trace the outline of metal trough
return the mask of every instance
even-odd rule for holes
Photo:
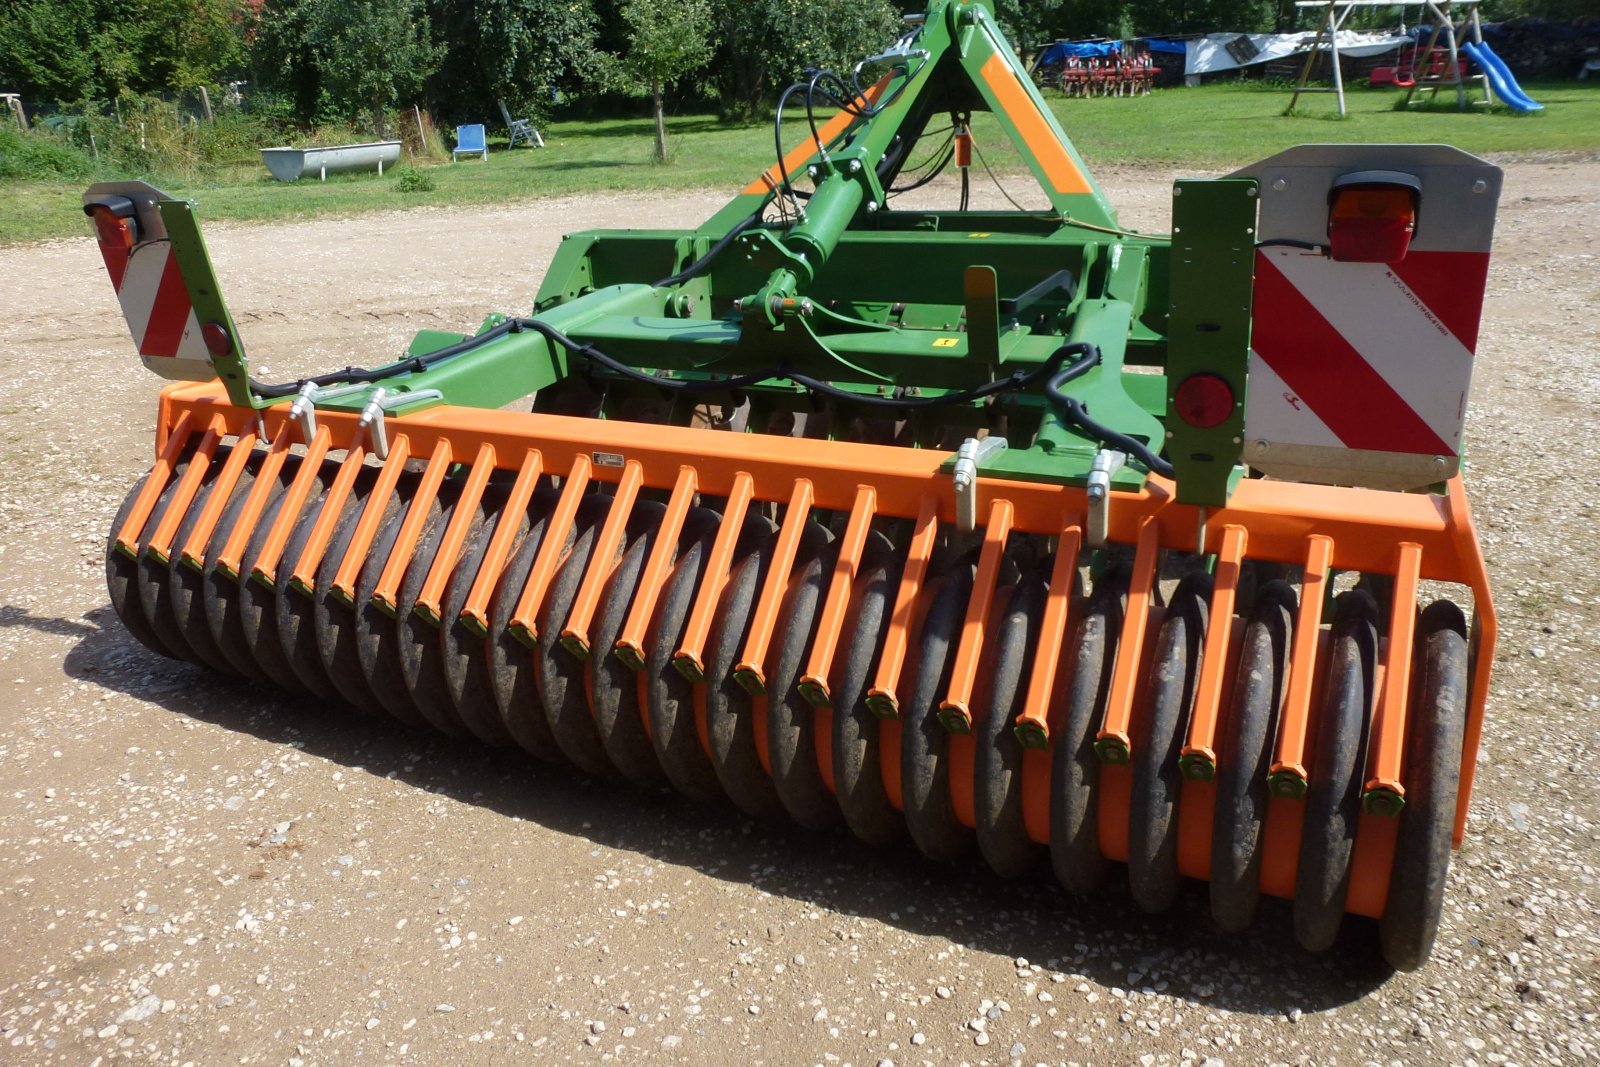
[[[314,174],[324,181],[328,174],[376,168],[380,176],[386,167],[397,162],[400,154],[400,141],[383,141],[339,146],[306,148],[283,147],[263,148],[260,152],[264,162],[271,174],[280,181],[289,182]]]

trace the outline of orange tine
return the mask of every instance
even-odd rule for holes
[[[220,419],[214,419],[200,442],[176,488],[162,518],[144,546],[151,556],[165,564],[169,559],[172,541],[182,520],[189,508],[209,467],[220,440],[223,424]]]
[[[642,466],[637,460],[628,460],[625,464],[606,518],[590,557],[587,569],[560,635],[560,641],[567,650],[580,659],[588,660],[592,653],[589,640],[588,630],[607,582],[618,564],[618,553],[643,477]]]
[[[930,494],[923,497],[910,545],[873,685],[868,690],[866,704],[875,715],[883,719],[898,719],[899,713],[896,689],[907,652],[914,611],[938,533],[938,497]]]
[[[1081,526],[1069,523],[1060,535],[1045,608],[1041,620],[1029,685],[1023,708],[1015,721],[1015,732],[1022,745],[1030,749],[1046,749],[1049,742],[1048,713],[1058,667],[1063,653],[1069,621],[1075,571],[1082,538]]]
[[[138,537],[166,486],[179,454],[187,438],[192,413],[184,411],[166,442],[149,474],[139,495],[116,536],[114,544],[116,549],[131,557],[138,554]]]
[[[421,536],[430,510],[452,461],[452,450],[448,438],[440,438],[428,462],[371,597],[372,604],[388,615],[394,615],[397,609],[398,591]]]
[[[1157,560],[1158,525],[1152,516],[1141,520],[1133,570],[1103,723],[1095,742],[1096,753],[1103,763],[1126,765],[1130,759],[1130,721],[1139,668],[1142,662],[1145,633]]]
[[[1455,550],[1467,572],[1466,581],[1473,593],[1474,613],[1469,636],[1473,673],[1469,696],[1453,840],[1455,847],[1460,847],[1464,836],[1474,780],[1495,650],[1498,637],[1498,622],[1484,561],[1460,474],[1449,480],[1447,500],[1450,525],[1454,532]]]
[[[293,527],[298,520],[331,443],[331,433],[325,425],[318,425],[300,467],[279,508],[262,549],[252,569],[251,577],[271,589],[274,585],[278,565]]]
[[[359,438],[348,450],[338,472],[324,497],[317,519],[297,561],[292,569],[289,581],[291,587],[308,596],[312,595],[316,571],[324,556],[346,502],[364,465],[365,449]]]
[[[503,509],[494,534],[486,550],[459,617],[462,624],[479,637],[486,637],[488,632],[488,604],[511,551],[519,530],[519,518],[528,506],[542,469],[542,453],[537,449],[528,449]]]
[[[1321,620],[1334,544],[1326,535],[1310,535],[1307,540],[1307,554],[1293,640],[1293,652],[1289,659],[1288,679],[1273,761],[1269,774],[1270,789],[1275,795],[1296,799],[1304,797],[1308,787],[1308,772],[1304,763]]]
[[[723,515],[723,519],[707,560],[703,579],[677,651],[674,657],[674,666],[684,676],[694,682],[704,682],[703,650],[722,593],[728,579],[734,553],[753,492],[753,478],[746,472],[740,471],[736,475]]]
[[[742,656],[734,671],[735,680],[752,696],[765,694],[764,664],[773,630],[777,622],[804,527],[809,520],[813,501],[813,485],[809,479],[796,479],[773,553],[773,557],[750,621],[750,629]]]
[[[1241,525],[1224,525],[1222,541],[1216,568],[1214,590],[1187,740],[1178,761],[1185,779],[1212,781],[1216,771],[1215,739],[1227,657],[1233,626],[1234,610],[1242,560],[1247,542],[1247,531]]]
[[[267,499],[288,454],[291,443],[291,435],[286,425],[279,433],[266,454],[241,511],[216,561],[218,570],[230,577],[237,579],[242,555],[266,505]]]
[[[797,686],[801,694],[815,709],[831,707],[828,680],[839,637],[843,628],[859,563],[876,509],[876,492],[871,486],[861,485],[858,489],[840,546],[828,594],[814,629],[815,636],[810,661]]]
[[[991,505],[985,533],[985,537],[954,663],[947,697],[940,705],[938,715],[940,721],[949,732],[964,735],[972,733],[972,715],[969,705],[983,648],[985,633],[1005,545],[1010,531],[1014,512],[1010,501],[997,499]]]
[[[668,571],[675,557],[678,537],[697,490],[697,473],[694,467],[684,464],[680,469],[652,549],[641,575],[627,619],[613,647],[616,657],[630,669],[640,672],[645,666],[644,642],[658,596],[668,576]]]
[[[410,443],[407,435],[399,434],[391,441],[388,456],[364,508],[333,581],[331,593],[347,604],[353,604],[356,582],[377,533],[389,500],[410,457]]]
[[[560,561],[566,550],[566,539],[574,524],[576,512],[591,475],[591,462],[588,453],[579,453],[575,458],[527,579],[524,588],[507,628],[520,641],[531,648],[537,640],[537,614]]]
[[[440,625],[439,605],[449,578],[457,563],[473,518],[489,479],[496,467],[496,454],[492,445],[483,442],[479,447],[435,556],[432,566],[424,581],[413,610],[416,614],[436,627]]]
[[[1402,542],[1398,549],[1382,694],[1375,713],[1363,801],[1365,810],[1372,815],[1392,816],[1398,814],[1404,803],[1404,791],[1401,775],[1416,622],[1422,547],[1415,542]]]
[[[179,561],[195,569],[202,568],[204,550],[251,453],[257,440],[253,433],[247,433],[239,437],[212,486],[199,516],[180,552]]]

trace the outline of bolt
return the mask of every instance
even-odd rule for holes
[[[1255,451],[1259,454],[1264,454],[1268,452],[1270,448],[1270,443],[1265,440],[1256,440],[1253,445]]]
[[[1446,458],[1442,456],[1435,456],[1432,460],[1432,465],[1437,469],[1442,470],[1446,468],[1448,464]]]
[[[819,177],[819,168],[814,165],[807,167],[807,175],[814,181]]]
[[[1173,193],[1174,198],[1181,196],[1182,190],[1182,186],[1174,186]]]
[[[859,173],[861,169],[861,164],[859,160],[850,160],[848,168],[849,173],[854,174]]]
[[[1258,196],[1258,189],[1253,186],[1247,189],[1246,194],[1247,198],[1254,198]]]
[[[1489,185],[1485,180],[1480,179],[1473,182],[1472,192],[1476,194],[1481,194],[1487,191]]]
[[[1281,192],[1286,190],[1288,187],[1287,179],[1279,178],[1274,180],[1271,187],[1275,191]]]
[[[869,200],[865,206],[868,213],[874,213],[879,210],[879,204],[874,200]]]

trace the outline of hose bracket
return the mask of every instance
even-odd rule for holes
[[[951,473],[954,489],[956,522],[959,530],[964,533],[969,533],[976,529],[977,513],[977,485],[978,467],[983,462],[1008,447],[1007,440],[1001,437],[987,437],[982,439],[969,438],[964,441],[957,452]]]

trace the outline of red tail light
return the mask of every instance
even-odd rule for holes
[[[1408,175],[1385,172],[1364,172],[1345,176],[1334,182],[1329,217],[1329,238],[1331,259],[1343,262],[1394,263],[1404,259],[1415,231],[1417,206],[1420,194],[1420,182]]]
[[[1201,429],[1212,428],[1226,421],[1235,410],[1234,392],[1225,380],[1216,375],[1201,373],[1186,378],[1176,389],[1173,401],[1173,410],[1184,422]]]

